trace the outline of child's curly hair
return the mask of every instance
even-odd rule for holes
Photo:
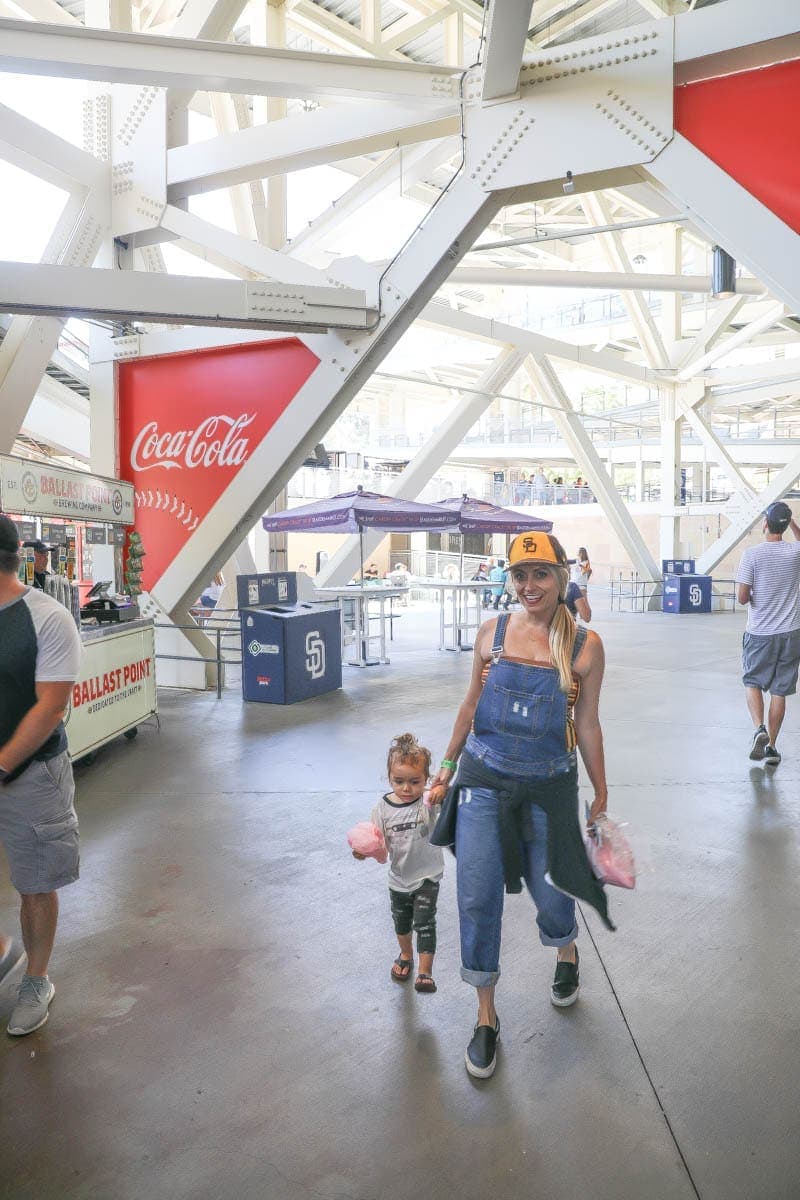
[[[431,763],[431,752],[428,748],[421,746],[414,735],[410,733],[405,733],[394,737],[389,750],[387,760],[387,774],[391,773],[393,762],[407,763],[421,761],[423,766],[426,778],[430,777]]]

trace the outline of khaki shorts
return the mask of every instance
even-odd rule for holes
[[[77,880],[79,875],[79,839],[77,818],[74,806],[74,782],[69,755],[65,752],[45,761],[35,761],[16,779],[5,785],[0,785],[0,838],[9,861],[11,882],[20,894],[35,894],[51,892]]]

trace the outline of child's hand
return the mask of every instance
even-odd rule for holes
[[[356,859],[362,861],[366,860],[367,856],[358,852],[353,849],[352,856]]]
[[[429,808],[442,803],[447,792],[447,787],[443,784],[434,784],[427,793],[424,801]]]

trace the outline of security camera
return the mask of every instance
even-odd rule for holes
[[[564,194],[573,194],[575,191],[575,186],[572,170],[567,170],[564,183],[563,182],[562,187]]]

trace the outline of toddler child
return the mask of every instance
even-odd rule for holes
[[[383,833],[389,857],[388,879],[391,911],[400,951],[391,968],[391,978],[404,983],[410,976],[413,966],[412,930],[416,932],[419,967],[414,986],[418,992],[431,993],[437,990],[431,973],[436,945],[436,912],[439,882],[443,874],[443,856],[441,848],[430,845],[428,838],[436,822],[443,793],[438,788],[428,800],[437,802],[429,807],[422,801],[430,773],[431,754],[412,734],[407,733],[394,738],[388,753],[387,770],[391,789],[372,810],[371,820]],[[354,850],[352,855],[359,860],[366,857]]]

